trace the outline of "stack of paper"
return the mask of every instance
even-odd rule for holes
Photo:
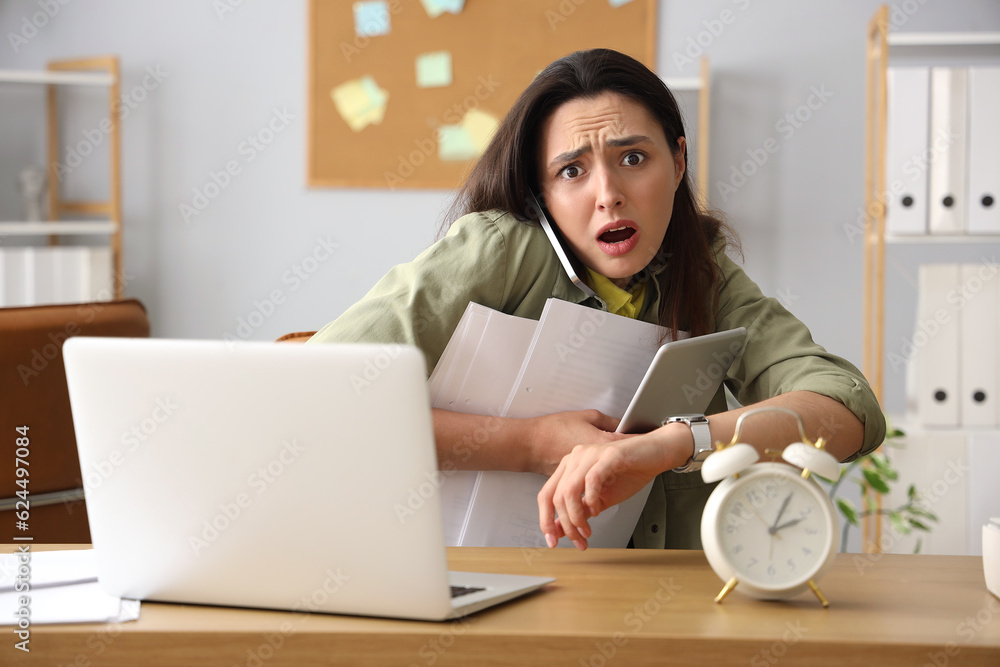
[[[140,602],[111,596],[101,589],[97,581],[97,567],[93,549],[0,554],[0,625],[16,625],[22,615],[32,624],[101,622],[121,622],[135,620],[139,618]],[[28,598],[29,605],[25,605],[23,598]]]
[[[471,302],[429,380],[432,406],[447,410],[500,417],[528,418],[564,411],[595,409],[621,419],[668,329],[556,299],[549,299],[538,322],[501,313]],[[493,472],[443,472],[442,497],[448,546],[504,546],[541,547],[546,544],[538,525],[537,495],[547,479],[542,474]],[[593,531],[589,546],[620,548],[626,546],[648,494],[648,487],[625,502],[609,509],[590,522]],[[471,453],[490,437],[487,431],[462,444]],[[564,537],[559,546],[573,546]]]

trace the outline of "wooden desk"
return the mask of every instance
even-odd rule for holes
[[[13,649],[13,635],[5,632],[0,658],[3,665],[234,665],[262,667],[350,664],[430,667],[445,665],[562,665],[603,667],[607,665],[833,665],[1000,665],[1000,602],[985,589],[981,560],[974,557],[840,554],[821,585],[832,606],[825,611],[810,593],[785,603],[753,601],[734,592],[720,606],[711,601],[721,586],[701,552],[626,550],[556,551],[466,548],[449,550],[452,569],[555,576],[558,581],[540,592],[455,622],[433,623],[164,604],[144,603],[140,621],[118,625],[32,626],[30,655]],[[275,551],[275,571],[261,576],[281,576],[281,549]]]

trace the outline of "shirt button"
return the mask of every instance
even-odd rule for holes
[[[651,527],[651,532],[653,533],[657,533],[658,531],[658,525],[654,524]]]

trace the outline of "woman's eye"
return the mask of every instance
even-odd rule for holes
[[[623,162],[626,166],[636,166],[644,161],[645,157],[642,153],[633,152],[629,153],[624,157]]]
[[[561,170],[561,175],[566,178],[570,179],[574,179],[580,175],[580,168],[574,165],[569,166],[565,167]]]

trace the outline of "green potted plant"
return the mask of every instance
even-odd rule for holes
[[[890,458],[883,450],[905,446],[901,440],[905,435],[901,430],[890,425],[883,446],[874,452],[842,466],[839,478],[835,480],[825,480],[829,486],[829,492],[844,520],[841,536],[840,552],[846,551],[849,532],[852,527],[857,527],[866,516],[887,516],[891,531],[899,535],[909,535],[914,531],[931,532],[930,523],[939,520],[922,502],[914,484],[908,486],[906,502],[897,507],[887,508],[878,506],[877,494],[889,494],[893,485],[899,483],[899,475]],[[850,500],[835,497],[845,481],[853,482],[860,488],[863,508],[859,510]],[[913,553],[919,553],[923,539],[918,539]]]

